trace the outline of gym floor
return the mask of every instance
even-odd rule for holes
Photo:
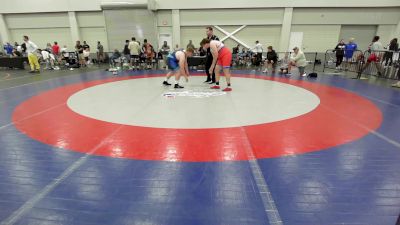
[[[290,77],[262,73],[258,71],[235,70],[232,83],[233,91],[228,93],[209,89],[202,72],[193,72],[188,83],[181,83],[185,88],[181,90],[161,86],[166,71],[156,70],[134,72],[126,71],[114,76],[100,67],[69,71],[45,71],[38,75],[30,75],[26,71],[0,70],[0,224],[73,224],[198,225],[258,225],[277,224],[300,225],[395,225],[400,212],[400,116],[400,90],[390,88],[391,81],[372,77],[368,80],[351,80],[352,74],[337,76],[319,73],[319,78],[300,78],[296,72]],[[222,88],[226,84],[222,77]]]

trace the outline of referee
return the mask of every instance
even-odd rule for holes
[[[211,84],[215,83],[215,75],[214,71],[211,75],[209,72],[209,70],[212,64],[213,60],[212,53],[211,55],[210,48],[207,49],[206,60],[206,68],[207,79],[205,82],[205,83],[209,83]],[[206,30],[207,39],[212,40],[219,40],[219,38],[213,34],[213,28],[211,27],[207,27]]]

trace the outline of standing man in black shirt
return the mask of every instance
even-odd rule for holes
[[[80,41],[76,41],[75,49],[78,54],[79,64],[80,66],[84,66],[85,64],[85,62],[83,54],[83,50],[84,50],[82,45],[81,45]]]
[[[204,82],[212,84],[215,83],[215,73],[214,71],[211,75],[209,72],[209,70],[212,64],[213,60],[213,58],[209,48],[207,49],[206,60],[206,68],[207,80]],[[212,40],[218,40],[219,42],[219,38],[213,34],[213,28],[211,27],[207,27],[206,30],[207,39]]]

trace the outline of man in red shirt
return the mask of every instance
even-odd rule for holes
[[[54,45],[52,47],[52,51],[55,56],[59,56],[60,50],[60,48],[57,42],[54,42]]]

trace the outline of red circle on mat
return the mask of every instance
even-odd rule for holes
[[[286,120],[263,124],[231,128],[197,129],[174,129],[145,127],[117,124],[98,120],[83,116],[72,111],[67,105],[68,98],[75,93],[86,88],[110,82],[129,79],[139,79],[162,75],[139,76],[92,81],[65,86],[42,93],[29,99],[18,106],[13,113],[13,122],[19,130],[35,140],[54,146],[79,152],[84,153],[110,157],[146,160],[181,161],[192,162],[248,160],[253,156],[259,159],[299,154],[321,150],[353,141],[360,138],[379,127],[382,121],[382,115],[379,109],[370,101],[353,93],[337,88],[311,82],[252,75],[241,75],[236,77],[271,80],[297,86],[315,93],[320,99],[320,105],[312,111],[306,114]]]

